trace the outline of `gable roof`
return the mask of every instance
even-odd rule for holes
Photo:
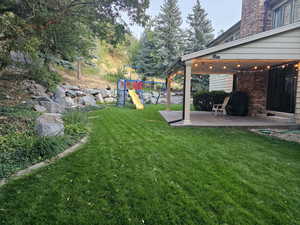
[[[220,35],[209,43],[207,47],[211,47],[215,46],[219,44],[223,41],[224,41],[231,35],[236,32],[240,30],[241,22],[241,20],[239,21],[235,24],[232,26],[227,30]]]

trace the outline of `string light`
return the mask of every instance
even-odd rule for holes
[[[213,66],[209,66],[209,69],[212,70],[213,68]]]
[[[271,65],[270,67],[268,64],[267,69],[271,69]]]
[[[238,63],[237,68],[240,68],[242,66],[239,64]]]
[[[223,69],[227,69],[227,66],[223,66]]]
[[[284,65],[283,64],[281,68],[284,69],[285,69],[286,66]]]
[[[198,64],[195,64],[195,67],[198,67]]]
[[[256,70],[259,68],[256,66],[253,68]]]

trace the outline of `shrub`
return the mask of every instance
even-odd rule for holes
[[[34,130],[34,122],[39,113],[35,112],[31,109],[22,105],[14,107],[0,107],[0,117],[5,117],[5,120],[1,120],[0,127],[0,179],[8,176],[18,170],[43,160],[51,158],[61,152],[67,147],[75,142],[87,133],[87,129],[86,126],[88,122],[87,112],[77,111],[72,111],[64,115],[65,129],[65,135],[61,137],[38,137]]]
[[[229,94],[223,91],[219,91],[205,92],[201,91],[194,94],[193,98],[193,102],[194,106],[197,111],[212,111],[213,105],[216,104],[222,104],[224,101],[225,97],[229,95]]]
[[[115,73],[109,73],[105,75],[105,79],[110,82],[112,83],[116,83],[118,80],[122,79],[126,79],[125,75],[125,71],[124,70],[119,68],[117,72]]]
[[[71,136],[76,137],[85,135],[87,132],[86,124],[88,123],[88,117],[87,112],[79,111],[72,111],[65,114],[63,120],[64,118],[65,128],[65,134]]]

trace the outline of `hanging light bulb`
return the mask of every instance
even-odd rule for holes
[[[198,64],[196,62],[195,67],[198,67]]]
[[[223,69],[227,69],[227,66],[223,66]]]
[[[282,65],[281,68],[284,69],[286,68],[286,65]]]
[[[256,66],[253,68],[256,70],[259,68]]]
[[[209,66],[209,69],[212,70],[213,68],[213,66]]]
[[[300,66],[297,64],[295,64],[294,67],[297,68]]]
[[[242,66],[239,64],[238,63],[237,68],[240,68]]]
[[[271,69],[271,65],[270,67],[268,64],[267,69]]]

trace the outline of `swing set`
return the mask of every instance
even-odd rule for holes
[[[155,104],[158,104],[158,102],[161,96],[162,92],[166,91],[166,83],[162,82],[151,81],[133,80],[123,80],[123,79],[118,81],[117,86],[117,106],[121,107],[125,106],[129,96],[130,96],[137,109],[143,109],[138,102],[139,102],[143,105],[145,104],[145,100],[144,95],[147,92],[157,91],[158,93]]]

